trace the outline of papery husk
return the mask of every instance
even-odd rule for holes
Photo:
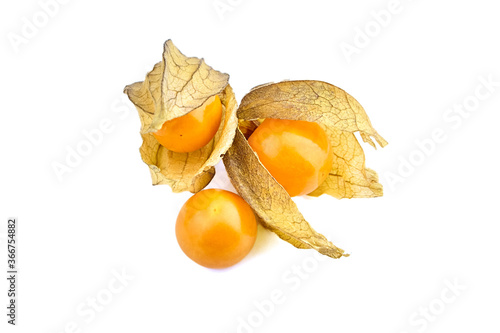
[[[215,166],[221,159],[224,154],[231,145],[237,125],[236,111],[237,105],[233,91],[228,83],[229,75],[216,71],[205,63],[203,59],[184,56],[169,39],[165,44],[162,61],[156,64],[152,71],[148,73],[144,81],[126,86],[124,91],[137,108],[141,122],[140,132],[143,142],[140,148],[140,153],[143,160],[148,166],[150,171],[153,185],[167,184],[171,187],[173,192],[189,191],[195,193],[204,188],[211,180],[215,173]],[[166,121],[183,116],[196,109],[204,106],[211,97],[219,95],[222,105],[222,119],[218,130],[213,139],[205,146],[193,152],[187,153],[180,153],[171,151],[160,145],[152,133],[160,129]]]
[[[314,191],[308,195],[317,196],[324,194],[328,194],[337,198],[360,198],[377,197],[383,195],[383,186],[379,183],[376,172],[365,167],[365,156],[362,148],[354,134],[359,131],[362,140],[377,148],[372,138],[382,147],[388,144],[377,132],[373,127],[363,107],[350,95],[343,90],[326,82],[316,81],[284,81],[279,83],[267,84],[256,87],[244,97],[237,112],[240,123],[246,123],[264,118],[299,120],[317,122],[325,129],[330,139],[334,157],[331,170],[326,180]]]
[[[334,156],[331,170],[326,180],[314,191],[308,195],[317,196],[325,193],[339,198],[375,197],[382,195],[382,187],[374,170],[365,168],[365,155],[354,134],[358,131],[363,140],[376,148],[373,138],[383,147],[388,143],[376,132],[361,105],[351,96],[341,89],[325,82],[317,81],[285,81],[280,83],[266,84],[256,87],[244,97],[237,112],[239,124],[233,144],[223,159],[230,179],[240,195],[248,202],[260,219],[263,225],[294,246],[303,249],[314,249],[323,254],[333,258],[348,256],[343,250],[335,246],[322,235],[314,230],[304,218],[287,192],[274,178],[261,163],[248,143],[247,139],[262,121],[267,118],[297,120],[316,122],[324,128],[330,140]]]

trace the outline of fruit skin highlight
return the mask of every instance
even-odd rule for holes
[[[220,125],[222,114],[222,105],[219,96],[215,95],[208,99],[205,104],[183,116],[167,121],[163,124],[162,128],[153,134],[160,144],[171,151],[183,153],[196,151],[206,145],[215,135]]]
[[[255,243],[257,232],[257,222],[252,209],[241,197],[234,193],[219,189],[208,189],[198,192],[185,202],[179,213],[176,223],[176,234],[177,240],[183,252],[191,259],[200,265],[209,268],[224,268],[232,266],[242,260],[250,251]]]
[[[328,135],[318,123],[295,120],[273,119],[268,118],[264,120],[250,136],[248,142],[258,156],[260,161],[273,177],[283,186],[290,196],[305,195],[315,190],[327,177],[332,167],[333,159],[333,153]]]

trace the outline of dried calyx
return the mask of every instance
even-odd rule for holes
[[[152,71],[148,73],[144,81],[125,86],[125,92],[138,110],[141,122],[141,134],[143,141],[140,151],[142,159],[149,167],[151,174],[153,185],[164,184],[169,184],[174,192],[189,191],[195,193],[204,188],[211,180],[215,173],[214,166],[220,161],[222,156],[230,146],[233,140],[237,122],[235,111],[237,106],[234,94],[228,83],[229,76],[213,69],[205,63],[203,59],[184,56],[169,39],[165,44],[162,61],[156,64]],[[200,149],[187,153],[181,153],[172,151],[159,144],[153,133],[161,129],[165,122],[181,117],[202,106],[214,95],[218,95],[222,104],[222,118],[219,128],[211,141]]]
[[[260,162],[246,140],[264,118],[299,120],[317,122],[324,128],[330,138],[334,156],[331,170],[326,180],[314,191],[308,195],[315,196],[326,194],[339,198],[377,197],[382,195],[382,188],[375,171],[365,168],[365,159],[363,151],[354,134],[358,130],[363,140],[375,147],[372,136],[383,148],[387,143],[373,128],[363,108],[354,98],[341,89],[325,82],[313,81],[285,81],[280,83],[264,85],[255,88],[244,97],[237,113],[239,124],[233,144],[224,158],[224,163],[231,181],[242,197],[249,203],[261,220],[262,224],[286,241],[299,248],[311,248],[333,258],[345,256],[344,251],[336,247],[323,236],[315,231],[304,218],[284,188],[277,182]]]

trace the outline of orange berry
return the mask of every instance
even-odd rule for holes
[[[275,179],[286,189],[290,196],[295,196],[307,194],[315,190],[326,178],[331,170],[333,159],[333,154],[328,136],[321,126],[315,122],[275,119],[265,119],[262,123],[252,134],[247,141],[258,156],[261,162]]]
[[[184,204],[179,213],[176,224],[176,234],[177,240],[183,252],[191,259],[202,266],[210,268],[226,268],[239,262],[249,253],[255,243],[257,231],[257,224],[255,216],[249,205],[238,195],[225,190],[215,189],[209,189],[198,192],[194,195]]]
[[[198,150],[207,144],[215,135],[220,125],[222,114],[222,106],[219,96],[215,95],[208,100],[205,104],[183,116],[167,121],[163,124],[162,128],[153,134],[159,143],[166,148],[175,152],[190,152]]]

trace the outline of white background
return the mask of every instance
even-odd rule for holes
[[[500,29],[497,4],[490,0],[460,1],[400,0],[399,10],[383,28],[370,13],[388,9],[390,1],[267,1],[263,0],[179,1],[66,1],[46,21],[39,1],[4,1],[0,6],[1,38],[1,173],[1,268],[6,271],[5,236],[7,217],[19,217],[19,290],[18,327],[6,325],[7,283],[3,277],[0,284],[1,332],[306,332],[499,332],[499,283],[498,145],[500,90],[498,83],[480,102],[474,92],[488,93],[480,77],[500,82],[498,33]],[[124,85],[141,80],[161,57],[163,42],[170,38],[188,56],[204,57],[208,64],[231,75],[230,82],[239,101],[254,85],[286,79],[315,79],[330,82],[348,91],[364,106],[375,128],[390,144],[376,151],[364,143],[368,166],[378,172],[386,190],[383,198],[339,200],[329,197],[295,199],[301,211],[313,226],[352,256],[338,260],[319,260],[312,251],[298,250],[261,228],[255,248],[243,262],[229,269],[218,271],[202,268],[186,258],[177,245],[173,229],[178,211],[190,193],[173,194],[168,186],[151,186],[149,171],[139,157],[139,118],[122,93]],[[69,151],[85,141],[84,131],[97,130],[103,120],[112,126],[90,153],[59,180],[52,164],[64,163]],[[109,284],[118,288],[113,275],[123,271],[134,278],[112,295],[107,289]],[[231,188],[221,165],[210,187]],[[473,110],[463,117],[449,109],[465,102]],[[23,37],[23,26],[35,19],[40,28]],[[97,312],[86,305],[95,296],[105,303]],[[372,29],[366,46],[359,41],[359,30]],[[340,46],[357,45],[357,53],[347,58]],[[428,141],[435,130],[443,132],[444,139],[431,145]],[[269,306],[271,293],[282,293],[280,304]],[[10,42],[14,34],[26,39],[16,47]],[[415,141],[428,142],[424,154]],[[458,290],[451,290],[449,284],[459,284]]]

